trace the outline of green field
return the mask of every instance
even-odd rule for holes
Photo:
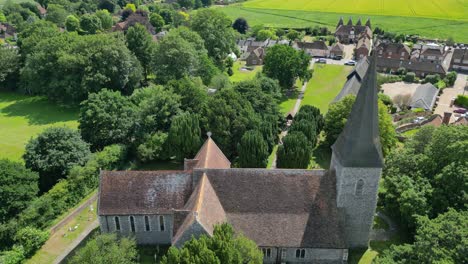
[[[245,61],[241,61],[239,60],[234,63],[234,64],[232,68],[233,70],[233,75],[229,77],[230,81],[233,82],[241,82],[239,81],[249,80],[255,77],[256,73],[261,71],[263,67],[264,66],[250,66],[253,67],[253,70],[241,69],[246,66],[245,65]]]
[[[35,136],[49,126],[66,126],[76,128],[78,124],[76,120],[78,115],[76,109],[68,109],[57,106],[49,102],[45,98],[39,97],[34,97],[19,95],[14,93],[0,92],[0,158],[7,158],[13,160],[21,160],[25,145],[30,138]]]
[[[301,105],[310,105],[318,107],[324,115],[327,112],[329,105],[340,91],[346,81],[346,77],[352,69],[352,67],[339,65],[331,65],[315,64],[313,76],[308,83],[307,88],[302,101]]]
[[[365,21],[369,16],[373,27],[377,26],[391,32],[407,34],[418,34],[424,37],[439,39],[445,39],[451,37],[460,42],[468,42],[468,15],[468,0],[446,0],[440,1],[400,0],[393,1],[389,0],[372,1],[368,0],[356,0],[352,1],[342,0],[329,1],[329,5],[317,0],[292,0],[288,1],[272,0],[253,0],[242,3],[219,8],[232,19],[242,17],[246,18],[250,26],[257,25],[263,25],[268,27],[299,28],[318,26],[327,26],[333,32],[340,17],[344,17],[346,24],[348,17],[352,17],[355,23],[360,16]],[[380,5],[370,3],[380,3]]]

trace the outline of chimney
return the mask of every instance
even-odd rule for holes
[[[443,120],[442,123],[446,125],[447,125],[451,122],[450,121],[452,114],[451,112],[444,112]]]

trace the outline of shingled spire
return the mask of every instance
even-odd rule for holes
[[[383,164],[383,160],[380,139],[378,117],[378,104],[377,85],[376,62],[376,57],[375,53],[369,57],[369,66],[347,121],[344,129],[332,147],[334,153],[343,167],[348,167],[382,168]]]
[[[350,17],[347,24],[348,26],[352,26],[353,25],[352,18]]]
[[[356,26],[361,26],[362,25],[361,18],[359,18],[356,24]]]
[[[343,25],[344,25],[343,17],[340,17],[340,19],[336,27],[337,28]]]
[[[372,29],[371,24],[370,18],[368,18],[365,25],[371,29]]]

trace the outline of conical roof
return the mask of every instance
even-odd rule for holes
[[[361,26],[362,25],[361,18],[359,18],[356,24],[357,26]]]
[[[369,27],[369,28],[373,28],[371,26],[371,23],[370,18],[368,18],[365,25]]]
[[[340,19],[336,27],[337,28],[342,25],[344,25],[343,17],[340,17]]]
[[[343,130],[332,147],[333,152],[344,167],[364,167],[381,168],[383,165],[383,159],[380,140],[380,136],[378,118],[378,104],[377,85],[376,58],[375,54],[368,58],[369,62],[369,66],[366,74],[363,80],[350,114]]]
[[[352,18],[350,17],[347,24],[348,26],[352,26],[353,25]]]

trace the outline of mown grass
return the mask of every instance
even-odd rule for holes
[[[423,4],[418,0],[355,0],[350,2],[349,0],[337,0],[325,2],[321,0],[291,0],[287,1],[281,0],[251,0],[244,4],[245,7],[254,8],[262,8],[311,11],[318,11],[340,13],[354,14],[358,13],[393,16],[435,18],[467,20],[466,15],[468,11],[468,5],[462,1],[455,0],[433,1],[427,1]]]
[[[230,81],[234,83],[246,80],[250,80],[250,79],[254,78],[257,72],[261,72],[263,66],[250,66],[254,69],[253,70],[241,69],[246,66],[245,65],[245,61],[236,61],[233,66],[233,75],[229,77]]]
[[[458,42],[468,42],[468,24],[466,15],[464,20],[459,20],[447,19],[447,16],[443,16],[439,19],[409,16],[396,16],[382,15],[357,11],[351,14],[346,12],[326,12],[324,8],[313,11],[284,9],[274,9],[274,7],[268,6],[264,8],[253,8],[245,6],[241,4],[237,4],[219,8],[233,20],[239,17],[244,17],[248,22],[250,26],[259,25],[263,25],[269,27],[292,28],[302,28],[318,26],[327,26],[333,33],[340,17],[345,17],[346,21],[350,15],[355,23],[360,16],[364,21],[369,17],[371,20],[373,28],[378,27],[391,32],[406,34],[414,34],[433,39],[446,39],[451,37]],[[285,5],[289,5],[292,1],[284,1]],[[248,5],[247,1],[244,5]]]
[[[331,65],[315,64],[313,76],[309,81],[301,105],[311,105],[319,108],[324,115],[327,112],[329,105],[340,91],[346,81],[346,77],[352,69],[352,67],[340,65]]]
[[[0,92],[0,158],[6,158],[20,162],[26,143],[33,137],[34,137],[48,127],[53,126],[65,126],[73,128],[77,128],[78,109],[74,108],[68,108],[62,107],[50,102],[46,99],[42,97],[34,97],[21,95],[10,92]]]

